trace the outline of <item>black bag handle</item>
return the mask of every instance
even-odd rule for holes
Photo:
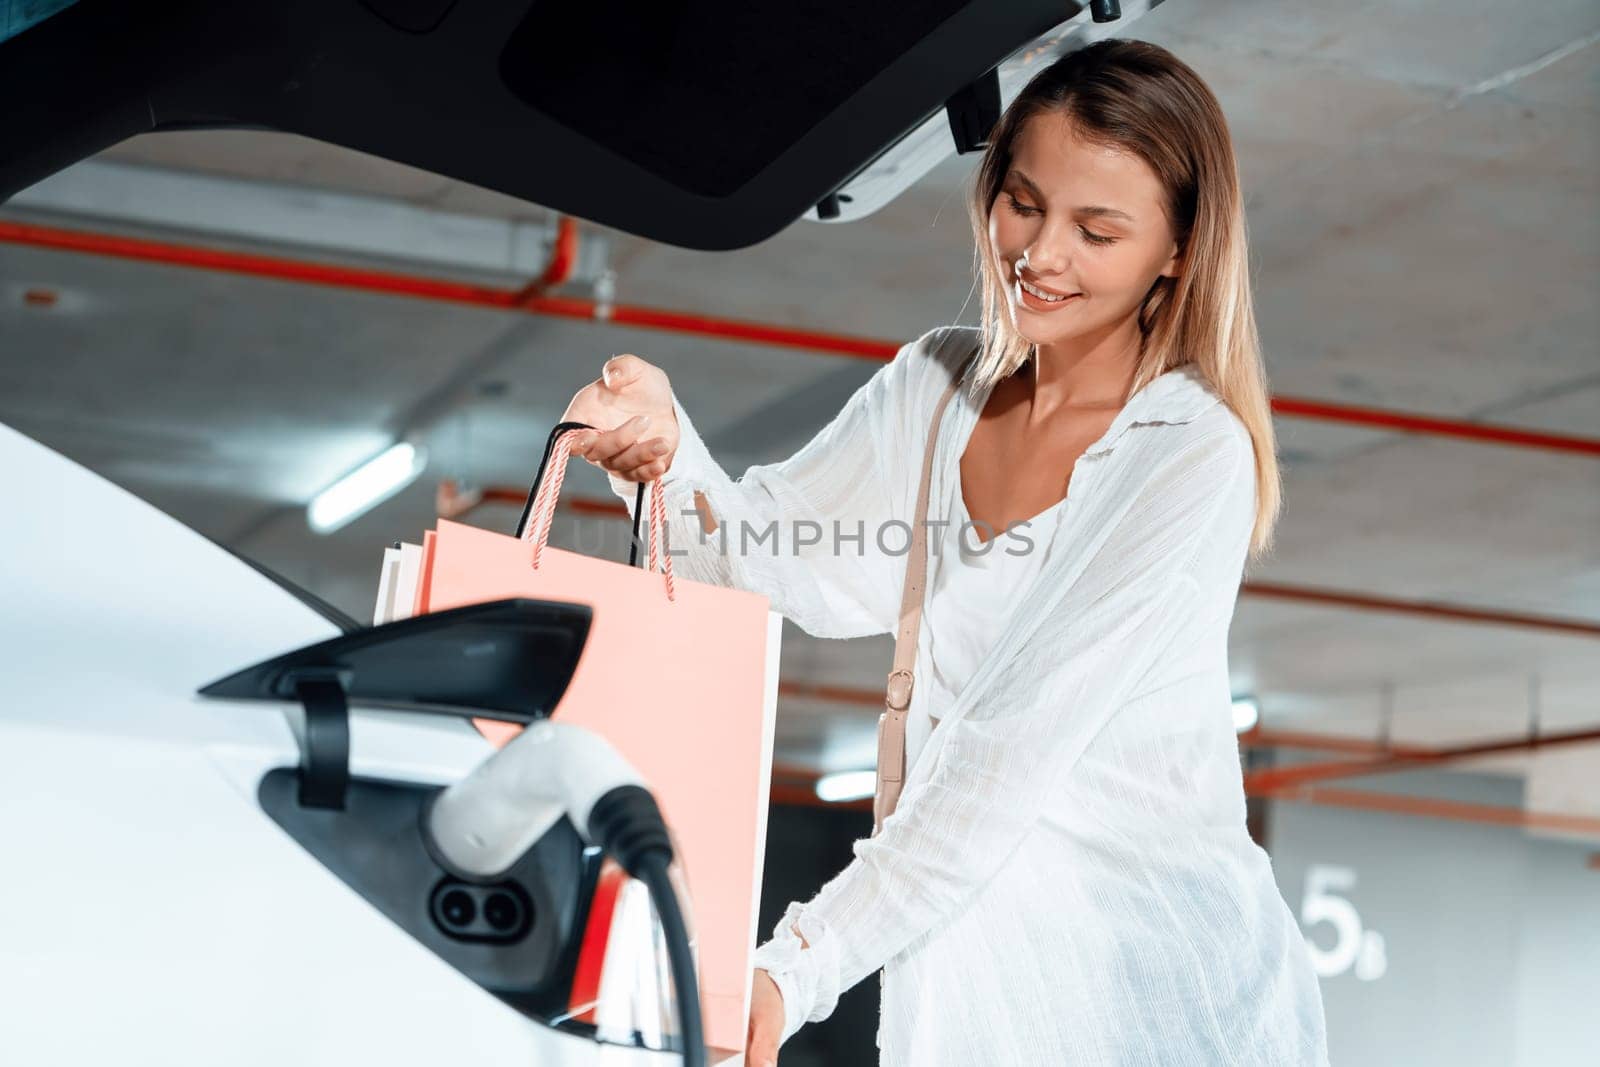
[[[514,534],[520,540],[523,536],[557,441],[562,434],[572,430],[592,430],[597,428],[584,423],[575,421],[565,421],[556,424],[548,438],[535,478],[529,492],[524,508],[516,526]],[[646,484],[641,481],[638,485],[630,543],[628,566],[648,566],[639,562],[640,523],[645,513],[644,505]]]

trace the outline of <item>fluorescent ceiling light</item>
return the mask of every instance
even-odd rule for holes
[[[1233,721],[1237,733],[1244,733],[1256,726],[1259,720],[1259,710],[1257,702],[1252,698],[1236,698],[1232,704]]]
[[[875,795],[876,772],[869,770],[833,773],[821,776],[815,786],[816,795],[822,800],[828,802],[843,802],[863,799]]]
[[[426,465],[427,451],[402,441],[345,476],[317,495],[308,507],[307,516],[309,527],[320,534],[330,534],[402,490],[418,477]]]

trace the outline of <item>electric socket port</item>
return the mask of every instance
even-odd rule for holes
[[[522,908],[520,903],[512,894],[501,891],[489,893],[484,902],[483,918],[494,930],[503,932],[515,929],[522,921]]]
[[[508,943],[523,939],[532,927],[534,917],[531,899],[523,888],[515,882],[478,885],[447,877],[436,884],[430,894],[429,912],[436,926],[447,936],[457,940]]]

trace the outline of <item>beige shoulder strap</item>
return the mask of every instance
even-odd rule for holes
[[[935,408],[924,454],[915,509],[892,668],[886,683],[886,711],[880,715],[878,726],[878,751],[874,814],[874,836],[896,805],[905,776],[905,741],[907,716],[914,682],[913,670],[923,608],[927,558],[927,515],[931,473],[942,415],[965,375],[954,377]]]

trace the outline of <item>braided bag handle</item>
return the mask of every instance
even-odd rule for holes
[[[587,424],[569,421],[557,424],[547,442],[545,453],[517,526],[516,537],[532,543],[531,566],[538,570],[549,534],[571,450],[571,433],[595,428]],[[670,555],[665,552],[666,511],[662,481],[658,478],[649,483],[651,497],[646,530],[648,541],[648,571],[664,571],[665,590],[669,601],[675,601],[675,586]],[[630,549],[629,566],[637,565],[641,520],[645,520],[644,497],[646,483],[641,482],[638,489]]]

